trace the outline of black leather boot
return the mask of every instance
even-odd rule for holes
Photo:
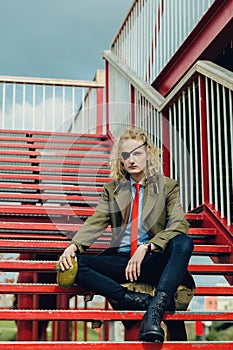
[[[168,294],[162,291],[158,291],[149,306],[148,310],[145,314],[142,320],[140,328],[139,333],[138,339],[143,341],[152,342],[164,342],[164,332],[160,325],[165,311],[174,311],[174,301],[172,302]]]
[[[128,310],[145,311],[147,310],[150,304],[153,299],[153,297],[148,294],[130,291],[126,291],[125,295],[124,296],[120,301],[116,301],[110,300],[109,301],[114,310]],[[128,320],[126,321],[122,321],[124,327],[128,330],[134,326],[139,321],[132,321]]]
[[[110,300],[109,301],[113,308],[113,309],[118,310],[129,310],[144,311],[148,309],[148,307],[153,299],[153,297],[148,294],[144,293],[129,291],[128,289],[122,299],[118,301]]]

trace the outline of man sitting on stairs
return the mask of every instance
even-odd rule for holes
[[[145,310],[146,312],[142,320],[139,331],[138,339],[145,341],[164,342],[164,332],[160,325],[165,311],[172,311],[176,309],[178,295],[183,286],[187,292],[182,304],[187,306],[193,294],[194,282],[187,270],[189,261],[193,248],[193,240],[187,235],[189,226],[180,203],[178,182],[159,174],[159,152],[149,140],[147,135],[143,130],[135,128],[128,128],[115,143],[111,155],[111,167],[114,180],[106,184],[103,188],[102,195],[95,212],[75,235],[69,245],[64,251],[59,260],[61,270],[69,269],[72,264],[71,257],[74,253],[77,257],[79,267],[75,282],[79,286],[96,294],[102,295],[108,299],[114,309],[119,310]],[[97,256],[81,255],[105,230],[109,224],[112,228],[112,236],[110,247],[102,254]],[[170,340],[181,340],[185,339],[184,326],[182,322],[172,322],[175,324]],[[128,283],[139,286],[145,284],[156,288],[155,295],[127,289]],[[127,329],[135,325],[135,321],[128,321],[123,323]]]

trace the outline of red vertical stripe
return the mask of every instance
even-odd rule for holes
[[[170,146],[169,127],[169,122],[166,115],[163,115],[162,118],[162,123],[163,141],[163,146],[162,144],[163,152],[163,167],[164,175],[169,177],[170,175]]]
[[[207,123],[206,102],[206,98],[205,81],[203,76],[199,75],[199,100],[200,106],[201,128],[201,140],[202,148],[201,146],[202,158],[202,162],[201,166],[202,170],[203,182],[204,204],[209,202],[209,191],[208,170],[208,145],[207,138],[208,140],[207,127]]]

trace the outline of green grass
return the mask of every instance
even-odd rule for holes
[[[16,340],[16,331],[17,333],[16,323],[13,321],[2,321],[4,320],[0,321],[0,341],[11,341]]]

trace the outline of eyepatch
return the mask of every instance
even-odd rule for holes
[[[145,141],[142,145],[138,146],[129,152],[122,152],[121,155],[124,160],[127,160],[130,156],[131,152],[132,153],[136,150],[142,147],[142,146],[146,145],[146,143]]]

